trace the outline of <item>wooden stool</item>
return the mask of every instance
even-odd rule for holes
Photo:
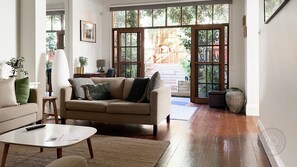
[[[43,118],[42,120],[44,123],[45,115],[48,116],[54,116],[55,118],[55,123],[58,124],[58,118],[57,107],[56,103],[57,97],[53,96],[45,96],[47,97],[43,97],[43,105],[42,103],[43,111],[43,115],[42,119]],[[52,103],[53,104],[54,114],[49,114],[45,113],[45,105],[47,101],[49,101],[49,105]]]

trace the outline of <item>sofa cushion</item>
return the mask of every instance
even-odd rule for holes
[[[123,98],[123,99],[127,99],[127,98],[129,94],[133,84],[134,78],[126,78],[124,82]]]
[[[95,84],[107,82],[110,84],[110,96],[111,94],[112,98],[117,99],[121,99],[123,98],[123,94],[124,82],[125,78],[121,77],[111,78],[105,78],[93,77],[95,78],[91,78]]]
[[[85,99],[85,93],[82,87],[84,85],[89,84],[93,84],[94,86],[94,82],[89,78],[72,78],[68,79],[68,80],[71,85],[72,85],[73,89],[76,99],[82,100],[80,99]]]
[[[148,80],[148,78],[135,78],[132,87],[128,96],[125,100],[133,102],[143,102],[140,100],[143,100],[144,94],[145,96]]]
[[[109,103],[114,102],[120,101],[120,99],[113,99],[109,100],[104,100],[96,101],[78,100],[74,100],[66,101],[66,109],[69,110],[89,111],[94,112],[106,112],[106,107]]]
[[[107,113],[122,114],[133,114],[142,115],[146,115],[150,114],[150,104],[148,103],[137,103],[126,101],[121,101],[117,102],[114,102],[110,103],[107,107]]]
[[[28,101],[30,93],[29,83],[29,79],[27,76],[26,78],[18,79],[15,81],[15,91],[17,103],[24,104],[26,104]]]
[[[150,101],[150,95],[151,91],[160,87],[161,85],[160,73],[158,71],[154,73],[151,78],[149,82],[149,84],[147,90],[147,101]]]
[[[0,108],[3,107],[12,106],[16,106],[17,104],[15,92],[15,77],[11,77],[13,78],[8,78],[10,79],[0,81]]]
[[[104,83],[99,83],[95,85],[85,85],[81,86],[84,88],[86,98],[89,100],[106,100],[111,99],[110,92],[110,86],[108,82]]]
[[[10,120],[21,117],[34,113],[36,113],[38,111],[38,107],[37,103],[28,103],[26,104],[17,106],[13,106],[2,108],[0,108],[0,113],[1,117],[0,118],[0,122],[2,122]]]

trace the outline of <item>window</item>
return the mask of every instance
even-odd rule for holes
[[[229,24],[229,4],[215,4],[213,5],[204,5],[184,6],[180,6],[168,7],[153,9],[141,9],[133,10],[113,11],[113,28],[133,28],[142,27],[147,28],[160,27],[171,27],[195,25],[214,24]]]
[[[187,76],[192,79],[195,77],[190,74],[196,75],[198,85],[196,93],[198,98],[208,98],[208,90],[215,90],[228,89],[229,85],[229,20],[230,4],[190,3],[179,3],[181,4],[157,5],[151,5],[143,7],[126,7],[110,10],[121,10],[119,11],[113,11],[113,42],[112,65],[117,72],[118,76],[126,76],[131,77],[142,76],[135,73],[131,73],[131,71],[140,71],[147,75],[147,69],[152,68],[152,64],[163,64],[175,62],[170,60],[178,60],[185,68],[189,68],[187,71]],[[136,53],[130,45],[130,36],[126,34],[138,29],[144,29],[144,39],[149,38],[149,40],[145,40],[144,45],[139,45],[139,51],[144,52],[143,59],[132,61],[132,59]],[[197,64],[196,73],[189,73],[195,68],[190,68],[190,59],[186,56],[191,53],[191,44],[194,34],[192,34],[191,27],[206,27],[220,27],[220,29],[204,29],[197,31],[197,41]],[[181,50],[176,47],[170,47],[172,44],[170,29],[179,29],[177,36],[180,42],[176,45],[181,45],[187,50],[180,55]],[[183,53],[185,58],[183,62],[179,57]],[[176,90],[173,86],[171,90]],[[152,40],[152,43],[147,42]]]

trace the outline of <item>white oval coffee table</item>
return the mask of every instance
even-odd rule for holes
[[[29,131],[26,130],[26,127],[11,131],[4,134],[0,135],[0,142],[5,143],[2,160],[1,167],[4,167],[6,160],[10,144],[20,145],[27,146],[40,147],[42,152],[42,148],[57,148],[57,158],[62,158],[62,148],[70,146],[78,143],[84,140],[87,140],[87,142],[91,158],[94,158],[90,137],[94,135],[97,131],[94,127],[81,126],[69,125],[51,124],[47,124],[44,128],[37,129]]]

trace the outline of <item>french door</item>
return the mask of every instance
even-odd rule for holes
[[[224,25],[201,25],[197,26],[192,26],[191,31],[192,36],[191,41],[192,45],[191,46],[191,102],[198,103],[208,103],[208,92],[212,90],[224,90],[225,84],[224,80],[225,66],[224,57],[225,49],[224,34],[225,30]]]
[[[117,76],[129,78],[142,77],[144,76],[144,29],[140,28],[130,29],[114,29],[113,32],[113,66],[115,69]]]

